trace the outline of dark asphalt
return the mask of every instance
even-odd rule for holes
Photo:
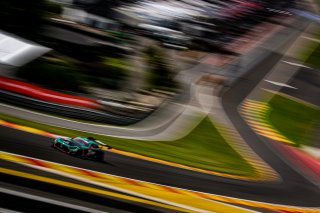
[[[23,212],[69,212],[92,212],[92,210],[97,210],[103,212],[111,212],[118,213],[135,212],[139,213],[143,212],[147,213],[176,212],[171,210],[140,203],[134,203],[134,202],[113,197],[106,196],[69,188],[36,181],[19,177],[1,174],[1,179],[0,186],[6,190],[0,191],[0,208],[8,209]],[[20,192],[44,198],[50,199],[55,201],[62,202],[80,207],[88,208],[89,210],[77,208],[77,209],[51,202],[46,202],[26,196],[19,196],[16,194],[4,193],[8,189],[15,192]]]
[[[319,107],[320,107],[320,70],[304,68],[301,68],[295,75],[291,80],[292,81],[288,84],[298,89],[294,89],[286,88],[287,87],[282,88],[281,92],[297,98],[313,104]]]
[[[291,204],[305,206],[319,206],[320,202],[318,198],[320,194],[319,190],[313,186],[306,180],[279,161],[281,167],[287,175],[292,177],[286,179],[286,182],[276,183],[254,183],[236,180],[198,173],[142,160],[111,153],[108,158],[107,163],[100,163],[88,160],[84,160],[69,156],[50,147],[52,139],[4,127],[0,127],[0,133],[1,137],[0,150],[10,152],[64,164],[127,177],[147,181],[205,192],[208,192],[236,197],[247,199],[285,204]],[[296,194],[297,190],[301,193]]]
[[[107,173],[168,185],[200,191],[265,202],[313,207],[320,207],[320,190],[311,183],[298,172],[283,161],[282,157],[278,156],[276,151],[272,144],[262,137],[257,136],[250,128],[238,113],[237,107],[246,96],[254,89],[257,84],[271,69],[277,62],[281,59],[282,55],[277,53],[271,53],[263,61],[250,69],[248,73],[244,76],[236,83],[234,83],[232,89],[226,91],[223,95],[222,99],[224,107],[232,121],[243,137],[253,149],[270,165],[282,176],[283,181],[274,183],[255,183],[219,177],[180,169],[119,155],[114,153],[110,153],[108,160],[105,164],[73,158],[49,147],[52,139],[4,127],[0,127],[1,142],[0,143],[0,150],[42,159]],[[291,44],[290,40],[285,44]],[[288,45],[283,45],[284,49]]]
[[[263,137],[257,136],[240,115],[237,106],[239,106],[242,102],[262,79],[267,75],[272,68],[282,57],[282,55],[277,53],[273,53],[258,65],[254,67],[236,83],[233,87],[225,92],[222,96],[223,105],[229,117],[242,136],[248,144],[255,152],[278,172],[279,172],[282,178],[283,178],[282,187],[287,188],[288,192],[295,193],[302,195],[300,202],[305,203],[309,202],[309,198],[307,198],[305,193],[301,191],[304,187],[309,188],[313,187],[318,195],[319,191],[320,190],[315,187],[304,177],[286,163],[269,140]],[[287,42],[282,48],[286,49],[288,44]],[[317,201],[319,206],[320,201]]]

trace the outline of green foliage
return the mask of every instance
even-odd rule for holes
[[[313,108],[310,106],[290,99],[279,95],[275,95],[269,103],[271,107],[271,110],[269,116],[270,121],[275,128],[284,135],[291,140],[295,142],[297,146],[310,143],[310,137],[315,124],[320,121],[320,109]]]
[[[0,3],[0,11],[1,29],[21,36],[30,39],[35,39],[41,32],[41,28],[44,20],[48,12],[58,14],[62,13],[62,9],[61,5],[51,2],[47,0],[2,0]]]
[[[311,53],[306,61],[307,64],[309,64],[314,67],[318,69],[320,69],[320,59],[319,61],[320,53],[320,45],[318,45],[316,49],[315,47],[315,50]]]
[[[149,69],[147,78],[147,82],[150,88],[169,90],[173,90],[177,87],[176,83],[173,79],[173,73],[168,66],[168,65],[165,61],[165,55],[162,49],[152,46],[150,47],[149,47],[144,51],[146,59]]]
[[[312,32],[312,37],[316,40],[311,39],[306,41],[306,44],[299,48],[302,49],[296,57],[301,61],[306,63],[309,66],[314,67],[318,69],[320,69],[320,64],[319,60],[320,54],[320,47],[319,42],[316,41],[320,39],[320,30],[316,29],[318,30],[316,30]]]
[[[21,35],[24,35],[28,37],[34,37],[34,34],[38,33],[40,29],[45,12],[46,4],[46,0],[29,0],[25,1],[17,0],[11,0],[7,1],[3,0],[5,1],[0,1],[0,12],[1,28],[6,31],[7,31]]]
[[[54,14],[61,14],[63,9],[61,5],[53,2],[51,1],[47,1],[46,8],[47,11]]]
[[[82,87],[83,81],[82,81],[77,68],[72,64],[65,61],[61,60],[50,61],[42,59],[38,59],[22,67],[18,70],[17,75],[22,78],[26,79],[32,82],[45,85],[53,88],[72,91],[77,92],[84,92]]]
[[[128,67],[124,60],[122,59],[115,58],[111,58],[107,57],[108,58],[103,58],[102,62],[91,65],[90,66],[90,78],[93,83],[98,85],[104,87],[112,89],[121,89],[125,83],[126,80],[128,75]]]

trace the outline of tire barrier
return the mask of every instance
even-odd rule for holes
[[[4,90],[24,95],[38,99],[50,102],[61,104],[71,105],[79,107],[84,107],[94,109],[98,109],[103,108],[96,100],[84,97],[67,94],[46,89],[29,83],[9,78],[1,76],[0,79],[0,89],[4,89]]]

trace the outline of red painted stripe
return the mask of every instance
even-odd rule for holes
[[[313,176],[319,180],[320,180],[320,161],[319,161],[306,153],[302,151],[297,148],[289,146],[279,143],[275,143],[278,148],[296,165],[300,167],[306,174],[310,174],[310,171],[313,175],[311,176]]]
[[[45,136],[53,138],[56,138],[56,136],[50,133],[46,132],[42,134]]]
[[[212,199],[207,195],[202,193],[196,192],[192,192],[195,194],[199,196],[200,197],[207,199]]]
[[[16,129],[17,128],[17,124],[16,126],[15,124],[4,121],[4,124],[3,125],[7,127],[14,128]]]
[[[121,179],[124,181],[132,185],[140,186],[145,187],[146,187],[146,186],[137,181],[129,179],[123,178],[125,179]]]
[[[170,192],[181,194],[179,191],[173,188],[165,186],[162,186],[160,187]]]
[[[48,164],[45,163],[39,160],[28,158],[23,158],[26,160],[31,164],[42,167],[48,168],[49,167]]]
[[[103,177],[101,176],[97,173],[82,169],[75,168],[76,170],[88,176],[99,178]]]
[[[70,105],[96,109],[101,108],[101,105],[94,100],[89,98],[78,96],[71,95],[50,90],[28,83],[8,78],[2,76],[1,78],[0,76],[0,89],[6,90],[8,91],[17,93],[28,96],[38,99],[57,103]]]

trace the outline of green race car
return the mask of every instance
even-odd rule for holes
[[[91,137],[85,138],[87,137],[77,137],[73,138],[65,137],[57,137],[53,142],[52,147],[71,155],[85,159],[90,159],[100,161],[104,161],[105,157],[105,154],[107,149],[113,148]]]

